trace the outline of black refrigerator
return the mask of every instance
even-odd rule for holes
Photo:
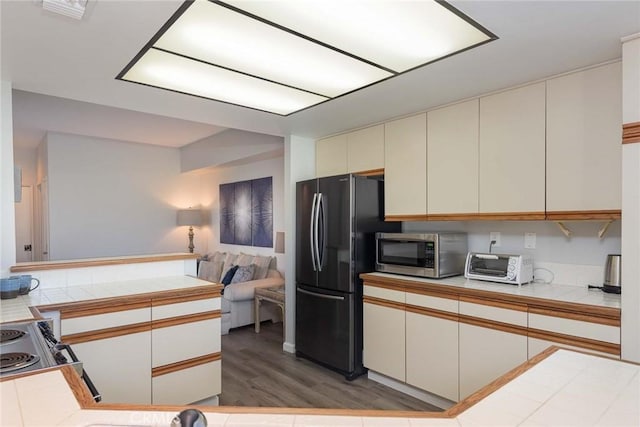
[[[394,232],[402,229],[399,222],[384,222],[384,181],[379,177],[368,177],[349,175],[341,175],[298,182],[296,189],[297,216],[296,225],[296,355],[313,361],[341,373],[350,380],[366,372],[362,362],[362,282],[358,274],[375,270],[375,232],[382,231]]]

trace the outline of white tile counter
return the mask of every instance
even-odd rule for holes
[[[70,303],[105,298],[119,297],[194,287],[213,284],[207,281],[188,276],[171,276],[122,281],[60,287],[56,288],[40,287],[26,295],[11,299],[0,300],[0,323],[35,318],[29,308],[53,304]]]
[[[244,408],[238,414],[238,408],[203,408],[210,427],[261,426],[305,427],[318,426],[372,427],[376,426],[395,427],[416,427],[439,426],[455,427],[494,426],[636,426],[640,425],[640,366],[615,360],[563,350],[559,350],[540,362],[531,366],[499,388],[490,386],[479,392],[481,399],[474,404],[464,401],[459,404],[468,408],[461,412],[454,407],[444,414],[423,413],[414,418],[360,416],[357,411],[351,416],[342,411],[333,415],[315,415],[293,410],[279,409],[275,410]],[[100,409],[100,404],[95,404],[92,410],[79,405],[60,370],[4,381],[0,384],[1,400],[0,426],[39,426],[44,425],[85,426],[95,424],[140,426],[169,425],[176,411],[159,411],[150,406],[148,411],[140,407],[122,410]]]
[[[447,287],[452,287],[498,293],[533,298],[606,307],[615,308],[620,308],[621,295],[605,293],[598,289],[589,289],[584,286],[554,284],[532,283],[519,286],[485,281],[469,280],[462,276],[439,279],[431,279],[378,272],[366,274],[369,276],[386,278],[417,283],[427,283]]]

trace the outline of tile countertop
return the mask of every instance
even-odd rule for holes
[[[374,426],[405,427],[449,426],[453,427],[492,426],[631,426],[640,426],[640,365],[564,350],[551,350],[535,361],[527,362],[444,413],[416,413],[416,417],[363,416],[356,411],[352,415],[343,410],[332,415],[326,409],[315,414],[308,410],[275,408],[201,407],[211,427],[254,426],[310,427],[317,426],[370,427]],[[182,408],[134,407],[123,406],[118,410],[99,404],[84,405],[79,403],[61,371],[57,370],[0,382],[1,401],[0,425],[11,426],[63,425],[67,426],[112,425],[146,426],[155,425],[169,425],[174,415]]]
[[[463,276],[458,276],[440,279],[431,279],[378,272],[365,274],[369,276],[375,276],[418,283],[425,283],[499,293],[566,302],[614,308],[621,308],[621,298],[619,294],[606,293],[598,289],[589,289],[584,286],[554,284],[532,283],[519,286],[486,281],[472,280],[467,279]]]
[[[148,279],[143,279],[96,284],[86,285],[69,286],[62,288],[39,288],[26,295],[11,299],[0,300],[0,323],[20,320],[33,319],[34,315],[29,308],[33,306],[45,306],[51,304],[58,304],[92,300],[96,299],[126,296],[208,285],[213,283],[189,276],[173,276]]]

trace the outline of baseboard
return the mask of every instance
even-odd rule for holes
[[[434,394],[418,389],[398,380],[388,377],[370,370],[368,372],[368,378],[398,391],[435,406],[444,410],[448,409],[456,403]]]
[[[284,342],[283,345],[283,351],[290,353],[295,353],[295,345],[291,343],[287,342]]]

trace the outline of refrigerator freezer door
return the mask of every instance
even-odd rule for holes
[[[353,320],[354,312],[354,294],[322,291],[317,289],[298,286],[296,298],[296,351],[301,355],[321,363],[341,372],[347,376],[354,375],[354,324]]]
[[[318,287],[324,289],[345,292],[355,292],[355,287],[352,274],[352,228],[353,209],[352,188],[352,177],[348,175],[337,176],[319,179],[318,189],[320,202],[319,219],[320,223],[318,237],[320,266],[318,274]]]
[[[310,286],[316,286],[317,282],[317,277],[316,268],[314,263],[315,255],[313,252],[315,245],[312,235],[314,224],[315,207],[314,200],[317,201],[317,179],[297,183],[296,188],[296,198],[297,202],[296,219],[296,282]]]

